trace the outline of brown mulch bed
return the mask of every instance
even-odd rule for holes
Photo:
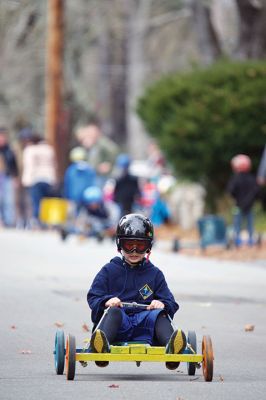
[[[179,253],[193,256],[208,257],[216,258],[225,260],[240,261],[264,260],[265,260],[265,267],[266,265],[266,243],[263,243],[263,245],[259,247],[256,246],[252,247],[247,246],[243,246],[239,248],[235,248],[228,250],[225,249],[221,246],[209,246],[204,252],[200,249],[182,249]]]
[[[242,246],[239,248],[226,249],[222,246],[209,246],[203,251],[199,246],[199,235],[196,229],[188,231],[184,231],[175,225],[169,225],[156,228],[155,233],[156,238],[160,240],[168,240],[174,242],[174,239],[178,239],[181,246],[181,248],[178,253],[192,256],[213,258],[227,260],[240,261],[265,260],[265,267],[266,265],[266,242],[263,240],[261,246]],[[172,249],[172,243],[171,245],[171,251]]]

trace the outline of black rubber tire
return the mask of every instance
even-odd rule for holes
[[[65,359],[65,346],[64,333],[61,329],[56,332],[55,339],[55,343],[54,358],[56,374],[58,375],[62,375],[64,371]]]
[[[75,338],[74,336],[69,334],[67,337],[66,346],[66,374],[67,380],[74,380],[75,375],[76,357],[76,343]]]
[[[212,343],[210,336],[206,335],[207,336],[203,336],[202,344],[202,348],[203,362],[202,364],[204,379],[208,382],[212,381],[213,377],[213,363],[214,357]]]
[[[193,350],[197,353],[197,340],[195,331],[188,331],[187,340],[188,344],[190,344]],[[189,362],[188,361],[187,366],[188,375],[193,376],[194,376],[196,371],[196,367],[197,363]],[[192,351],[191,353],[193,354]]]

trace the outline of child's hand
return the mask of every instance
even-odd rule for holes
[[[120,299],[116,297],[114,297],[110,299],[105,303],[106,308],[107,307],[122,307],[122,304]]]
[[[156,309],[164,309],[165,307],[165,306],[161,301],[157,300],[153,300],[149,306],[147,306],[148,311],[149,310]]]

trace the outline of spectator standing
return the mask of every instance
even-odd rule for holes
[[[16,153],[18,164],[19,176],[19,180],[17,202],[18,215],[17,222],[17,228],[30,228],[30,222],[32,214],[31,200],[30,197],[29,192],[26,187],[22,184],[23,158],[23,154],[24,150],[27,146],[32,144],[32,140],[34,135],[34,132],[31,126],[27,126],[29,127],[25,127],[18,132],[17,139],[17,144]]]
[[[252,209],[257,196],[259,189],[256,181],[256,177],[251,173],[251,159],[247,155],[239,154],[232,158],[231,164],[234,175],[230,178],[227,189],[235,201],[235,206],[234,219],[233,223],[235,236],[235,242],[236,246],[240,246],[242,242],[240,237],[242,222],[246,219],[248,234],[248,244],[252,246],[253,242],[254,222],[254,217]]]
[[[96,169],[98,182],[97,182],[100,187],[103,187],[106,181],[110,175],[118,153],[119,151],[118,146],[109,138],[103,134],[99,127],[95,124],[89,124],[89,125],[79,128],[77,132],[77,138],[81,146],[85,147],[87,154],[87,160],[88,164]]]
[[[18,182],[18,170],[17,163],[15,155],[8,142],[8,130],[4,127],[0,127],[0,223],[7,227],[11,227],[15,226],[16,218],[16,190]]]
[[[120,154],[117,158],[116,162],[116,166],[120,172],[120,176],[115,180],[114,191],[114,201],[119,205],[121,212],[121,217],[126,214],[129,214],[133,212],[133,208],[135,203],[139,198],[141,194],[137,177],[130,174],[129,169],[131,160],[127,154]]]
[[[39,213],[40,203],[43,198],[51,196],[54,188],[57,182],[56,175],[56,162],[54,150],[52,146],[43,140],[40,136],[35,134],[32,138],[32,142],[24,148],[22,158],[22,185],[28,189],[31,200],[33,218],[32,223],[33,227],[40,225],[39,218]]]
[[[86,150],[82,147],[77,146],[71,150],[69,156],[71,163],[68,167],[65,172],[64,179],[64,197],[71,201],[73,201],[75,205],[75,214],[77,215],[82,205],[83,197],[84,190],[89,187],[94,185],[96,181],[96,173],[94,168],[89,165],[86,160]]]

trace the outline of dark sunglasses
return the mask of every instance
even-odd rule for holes
[[[131,253],[135,251],[140,254],[145,253],[146,251],[150,249],[151,245],[150,241],[145,239],[136,240],[132,239],[127,239],[123,238],[125,239],[120,239],[120,244],[122,249],[127,253]]]

